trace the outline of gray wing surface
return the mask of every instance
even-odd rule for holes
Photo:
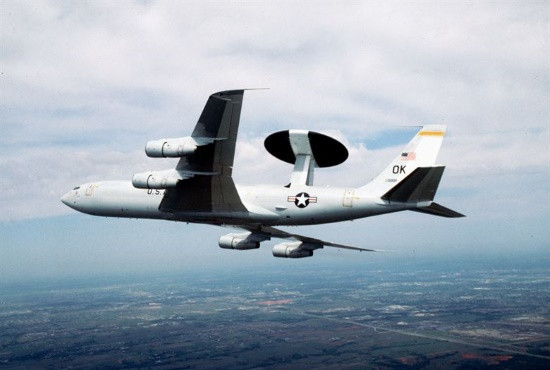
[[[199,146],[193,154],[181,158],[175,169],[207,174],[205,175],[197,175],[184,181],[179,182],[176,188],[168,189],[165,194],[159,208],[162,211],[175,213],[190,211],[201,212],[224,211],[232,212],[237,211],[247,211],[240,199],[231,176],[233,165],[244,90],[232,90],[214,93],[209,98],[195,127],[192,136],[195,140],[211,143],[207,145]]]
[[[304,249],[319,249],[325,246],[352,250],[363,251],[376,252],[377,250],[362,248],[340,244],[329,242],[314,238],[286,232],[282,230],[268,226],[254,226],[238,225],[237,227],[244,229],[256,234],[264,235],[270,238],[272,237],[286,239],[294,239],[304,243]]]

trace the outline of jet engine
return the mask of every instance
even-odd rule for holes
[[[230,234],[222,236],[219,240],[219,246],[224,249],[247,250],[252,249],[256,249],[260,247],[260,241],[253,237],[252,238],[250,233],[243,234]]]
[[[133,186],[137,188],[144,189],[164,189],[177,186],[178,181],[187,178],[176,170],[168,170],[166,171],[148,172],[138,173],[133,176],[132,181]]]
[[[145,148],[146,155],[154,158],[171,157],[181,157],[193,153],[199,144],[191,137],[182,137],[184,138],[161,139],[147,142]]]
[[[293,258],[298,258],[309,257],[313,256],[313,250],[309,249],[302,248],[304,243],[302,242],[288,242],[275,245],[272,252],[274,257]]]

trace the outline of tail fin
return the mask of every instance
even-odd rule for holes
[[[446,125],[427,125],[422,127],[419,131],[396,158],[373,180],[362,188],[380,196],[384,195],[404,179],[415,171],[418,167],[431,167],[435,164],[437,157],[446,129]]]

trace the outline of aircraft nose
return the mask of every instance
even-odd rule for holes
[[[66,193],[61,197],[62,204],[63,203],[68,206],[71,206],[70,201],[71,196],[71,192],[70,191]]]

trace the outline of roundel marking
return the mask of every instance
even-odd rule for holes
[[[300,193],[299,193],[295,196],[288,196],[287,200],[288,202],[292,202],[299,208],[303,208],[307,207],[310,203],[316,203],[317,201],[317,197],[311,197],[308,193],[302,192]]]

